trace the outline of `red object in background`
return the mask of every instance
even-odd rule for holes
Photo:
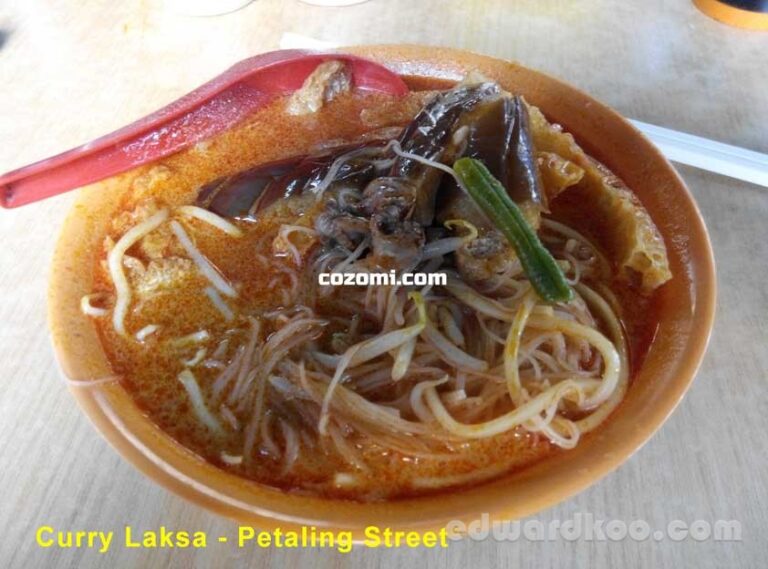
[[[330,59],[345,61],[350,69],[354,88],[366,91],[375,91],[404,96],[409,90],[399,76],[378,64],[356,56],[332,53],[318,53],[299,50],[281,50],[260,55],[241,61],[222,74],[167,106],[123,128],[76,148],[0,176],[0,206],[12,208],[47,198],[112,176],[177,152],[227,129],[275,97],[298,89],[319,64]]]

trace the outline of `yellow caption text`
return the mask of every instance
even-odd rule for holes
[[[303,526],[298,529],[283,529],[261,530],[248,526],[239,526],[235,535],[210,535],[203,531],[176,530],[161,526],[155,529],[136,529],[127,525],[120,531],[80,530],[62,529],[44,525],[36,529],[35,540],[40,548],[71,549],[83,549],[106,553],[114,548],[137,549],[200,549],[220,544],[232,546],[242,549],[249,547],[283,549],[311,548],[334,549],[342,553],[349,553],[355,545],[367,548],[448,548],[449,537],[445,528],[438,531],[403,531],[385,527],[367,526],[360,535],[355,536],[351,531],[333,531],[320,529],[313,526]]]

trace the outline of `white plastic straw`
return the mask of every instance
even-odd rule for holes
[[[768,155],[734,146],[630,119],[632,123],[648,137],[665,155],[669,160],[741,180],[768,187]]]

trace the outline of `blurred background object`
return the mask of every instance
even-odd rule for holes
[[[694,0],[694,4],[706,14],[717,20],[730,25],[755,30],[768,30],[768,0]]]

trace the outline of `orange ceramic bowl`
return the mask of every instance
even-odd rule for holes
[[[569,497],[591,485],[624,462],[653,435],[677,405],[693,379],[703,355],[713,323],[716,284],[713,257],[705,226],[694,200],[681,179],[657,148],[616,112],[567,84],[516,64],[456,50],[414,46],[356,47],[345,50],[383,63],[405,77],[414,86],[459,79],[468,71],[476,69],[541,108],[552,121],[562,124],[590,154],[607,165],[634,190],[661,231],[668,248],[674,278],[657,293],[661,313],[658,332],[619,410],[592,436],[586,437],[575,450],[557,454],[531,467],[479,486],[431,496],[367,504],[287,494],[221,471],[178,444],[146,418],[118,382],[72,390],[84,411],[115,448],[148,476],[178,494],[213,511],[261,528],[293,528],[307,524],[339,530],[352,530],[358,537],[367,525],[389,526],[401,529],[437,529],[452,520],[470,521],[487,512],[491,519],[514,519],[528,516]],[[91,290],[93,266],[110,212],[116,206],[126,179],[125,175],[82,190],[76,205],[65,223],[55,256],[50,293],[49,315],[54,344],[64,373],[73,380],[107,377],[111,371],[92,322],[79,312],[80,297]]]

